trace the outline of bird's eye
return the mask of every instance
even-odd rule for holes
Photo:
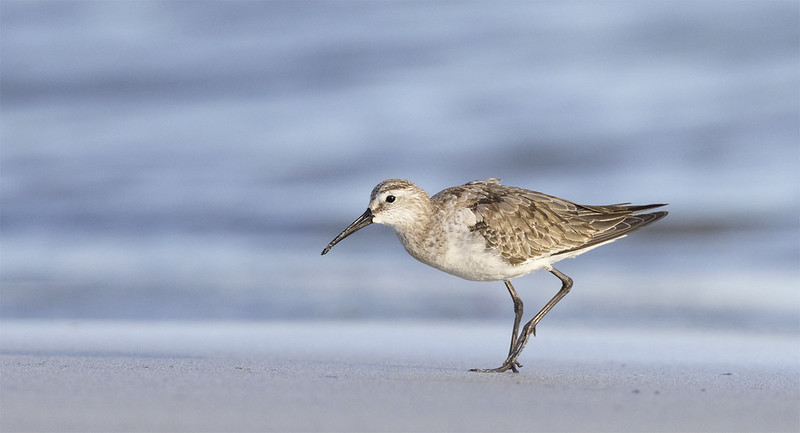
[[[389,203],[393,203],[395,201],[396,197],[393,195],[388,195],[385,200],[385,201]]]

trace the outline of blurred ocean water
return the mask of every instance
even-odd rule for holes
[[[575,288],[547,320],[638,322],[797,332],[800,307],[800,9],[797,2],[408,2],[315,2],[5,1],[0,9],[0,318],[204,319],[510,318],[511,304],[502,283],[470,283],[423,266],[407,256],[389,229],[376,226],[352,236],[323,258],[320,249],[365,209],[372,186],[388,177],[409,178],[432,194],[446,187],[488,177],[587,204],[669,202],[670,216],[662,222],[558,267],[575,280]],[[558,282],[546,272],[523,278],[515,285],[531,311],[557,291]]]

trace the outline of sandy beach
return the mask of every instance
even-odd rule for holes
[[[38,431],[617,431],[797,431],[800,427],[800,372],[797,335],[734,334],[711,331],[621,329],[543,328],[522,358],[524,367],[519,374],[477,374],[466,371],[472,367],[490,367],[500,362],[507,343],[506,325],[493,322],[309,322],[290,323],[186,322],[62,322],[6,321],[1,324],[0,429],[5,432]]]

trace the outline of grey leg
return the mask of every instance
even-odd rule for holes
[[[511,352],[501,367],[493,369],[476,369],[470,371],[483,372],[504,372],[510,369],[515,372],[517,371],[515,367],[519,364],[517,360],[532,334],[535,334],[535,328],[538,323],[570,290],[573,283],[572,279],[551,266],[548,270],[562,281],[562,286],[558,293],[524,326],[519,336],[516,340],[516,347],[512,348]]]
[[[523,315],[524,308],[522,300],[517,294],[510,280],[503,280],[512,298],[514,306],[515,318],[513,327],[509,352],[510,357],[515,348],[518,336],[520,322]],[[519,362],[515,362],[516,365],[512,365],[511,369],[515,372],[518,372],[516,367],[523,367]],[[535,329],[534,334],[535,336]]]
[[[510,281],[511,280],[503,280],[513,301],[515,317],[508,356],[511,357],[516,347],[519,329],[524,308],[523,303]],[[520,363],[516,362],[510,367],[514,372],[518,372],[517,367],[523,367]],[[487,372],[490,370],[484,369],[472,369],[470,371],[483,372]]]

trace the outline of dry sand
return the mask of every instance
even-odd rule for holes
[[[304,431],[800,431],[800,340],[797,335],[738,334],[695,330],[585,329],[565,326],[542,328],[523,354],[521,374],[478,374],[465,371],[471,367],[492,367],[501,362],[508,338],[507,324],[466,322],[238,323],[34,322],[2,321],[0,329],[0,431],[185,431],[189,432]]]

